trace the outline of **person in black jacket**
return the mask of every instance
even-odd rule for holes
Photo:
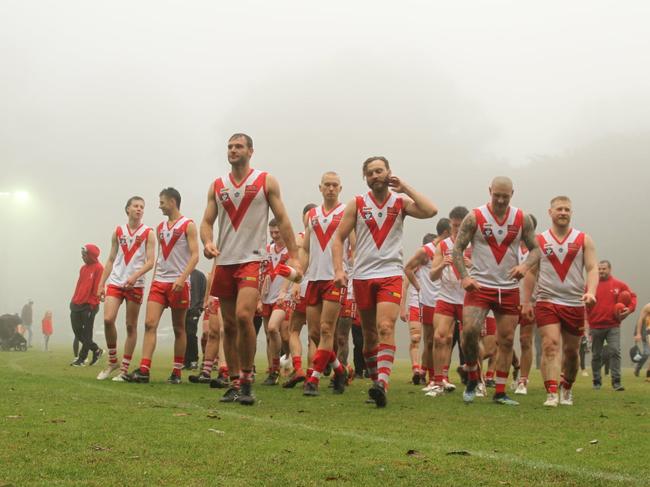
[[[185,323],[185,327],[187,339],[184,368],[194,370],[198,368],[198,361],[199,357],[198,350],[198,339],[197,335],[198,329],[198,324],[203,311],[203,305],[206,288],[206,277],[200,270],[194,269],[190,275],[190,306],[187,312]]]

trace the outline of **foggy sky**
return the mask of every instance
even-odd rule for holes
[[[329,2],[323,6],[301,2],[102,2],[85,1],[39,2],[6,0],[0,3],[0,152],[0,192],[29,191],[30,201],[21,203],[8,196],[0,199],[4,232],[0,247],[0,312],[17,312],[28,297],[34,298],[37,324],[45,309],[54,310],[56,334],[69,330],[67,307],[81,263],[79,251],[83,243],[98,243],[105,258],[115,226],[125,221],[123,205],[135,193],[147,199],[145,222],[153,227],[162,220],[156,201],[161,188],[174,185],[182,194],[182,213],[200,222],[209,183],[228,169],[224,146],[230,133],[244,131],[255,139],[254,165],[277,175],[295,226],[304,203],[320,201],[317,186],[321,172],[334,169],[342,175],[344,201],[367,189],[361,177],[360,163],[371,154],[389,157],[396,173],[432,198],[445,216],[454,205],[476,206],[486,202],[488,182],[496,174],[510,175],[516,183],[513,204],[539,216],[541,229],[549,225],[546,211],[550,197],[564,192],[574,198],[575,226],[593,235],[599,257],[612,260],[616,276],[630,283],[644,303],[650,294],[646,248],[650,238],[647,214],[650,143],[650,58],[649,7],[646,2],[454,2]],[[422,234],[435,227],[436,220],[406,222],[405,256],[415,251]],[[635,315],[625,322],[628,342]],[[202,257],[198,268],[206,271],[210,264]]]

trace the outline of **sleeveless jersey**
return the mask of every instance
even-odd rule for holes
[[[353,272],[355,279],[369,279],[399,276],[403,274],[402,235],[404,218],[403,203],[403,198],[390,191],[385,202],[381,205],[374,200],[372,193],[368,193],[356,197],[356,248],[353,266]]]
[[[186,235],[186,227],[193,221],[187,217],[181,216],[170,229],[167,222],[161,222],[157,228],[157,234],[159,243],[159,247],[154,280],[161,282],[175,282],[182,274],[187,266],[191,255]],[[189,275],[185,281],[189,283],[190,280]]]
[[[115,232],[118,246],[118,250],[113,265],[112,271],[108,279],[108,283],[119,287],[123,287],[130,276],[139,270],[144,266],[146,259],[146,243],[151,227],[142,224],[132,233],[127,224],[125,224],[117,227]],[[134,287],[144,287],[145,283],[145,278],[143,274],[136,282]]]
[[[306,297],[306,292],[310,279],[305,275],[300,283],[300,297],[301,299]],[[303,238],[304,240],[305,232],[299,232],[299,236]]]
[[[407,292],[407,307],[413,307],[420,308],[420,299],[418,291],[416,290],[414,286],[410,285]],[[416,271],[416,276],[418,274]]]
[[[544,301],[562,305],[578,307],[583,305],[581,298],[585,291],[584,262],[584,248],[585,234],[573,228],[561,242],[557,239],[550,229],[536,236],[542,255],[540,264],[536,295],[537,301]]]
[[[489,288],[514,289],[519,286],[518,281],[508,278],[508,274],[512,268],[518,265],[518,255],[523,225],[523,211],[514,207],[509,207],[503,220],[498,222],[488,206],[484,205],[473,210],[477,223],[477,228],[472,243],[473,265],[469,273],[479,284]]]
[[[281,288],[286,279],[281,276],[276,274],[275,272],[279,264],[286,264],[289,257],[287,248],[278,249],[275,243],[272,243],[267,246],[268,259],[266,268],[270,281],[267,294],[261,301],[265,304],[274,304],[278,300]]]
[[[440,280],[440,286],[439,299],[450,304],[464,304],[465,291],[461,284],[460,274],[453,263],[443,268]],[[455,242],[450,236],[444,240],[440,242],[440,246],[443,257],[447,256],[451,256]],[[464,252],[465,257],[470,258],[472,254],[470,245]]]
[[[239,184],[235,183],[231,174],[215,179],[214,186],[215,198],[218,208],[218,232],[217,247],[221,254],[217,258],[217,265],[230,265],[263,260],[266,241],[269,206],[266,193],[266,181],[267,173],[259,170],[251,169],[247,177]]]
[[[341,203],[338,206],[327,213],[322,206],[311,209],[308,214],[308,225],[311,230],[309,252],[309,263],[307,273],[308,280],[315,281],[334,280],[334,272],[331,249],[332,238],[340,223],[344,212],[345,206]],[[344,243],[344,249],[348,247]]]
[[[416,273],[420,286],[420,303],[425,306],[434,307],[438,299],[440,290],[440,279],[433,281],[429,277],[431,266],[431,261],[435,253],[435,245],[432,243],[428,243],[422,247],[428,258],[427,264],[420,267]]]

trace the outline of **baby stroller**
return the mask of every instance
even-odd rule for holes
[[[27,341],[18,331],[18,326],[22,323],[20,318],[16,315],[7,314],[0,316],[0,350],[5,351],[15,350],[16,351],[27,351]]]

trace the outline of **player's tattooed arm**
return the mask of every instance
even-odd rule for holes
[[[529,251],[528,256],[521,266],[516,266],[513,270],[519,272],[513,273],[513,277],[520,279],[529,271],[537,266],[538,266],[541,256],[541,252],[535,234],[535,230],[533,222],[529,215],[525,215],[522,231],[522,240]]]
[[[461,279],[464,279],[469,276],[465,262],[464,253],[466,249],[473,239],[474,236],[477,229],[477,223],[476,218],[473,212],[469,212],[461,224],[452,252],[452,257],[453,263],[460,275]]]

